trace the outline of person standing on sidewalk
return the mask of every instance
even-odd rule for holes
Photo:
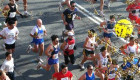
[[[6,58],[3,63],[1,67],[1,70],[5,72],[6,74],[10,79],[11,80],[15,80],[14,71],[14,60],[11,53],[7,52],[5,54]]]
[[[63,49],[64,56],[64,60],[66,65],[68,65],[69,61],[70,62],[73,64],[75,63],[74,50],[75,43],[74,34],[71,32],[68,33],[68,38],[65,40],[61,46],[62,51]],[[70,60],[69,59],[70,57]]]
[[[15,21],[8,21],[8,22],[7,26],[9,27],[5,27],[0,33],[1,37],[3,38],[5,43],[5,47],[7,51],[7,52],[12,53],[14,53],[15,47],[15,43],[17,39],[19,32],[16,26],[15,25]]]
[[[33,52],[38,53],[39,52],[39,57],[38,57],[38,61],[43,61],[41,60],[41,57],[44,51],[44,38],[43,37],[44,37],[44,34],[46,36],[47,34],[46,34],[46,30],[44,25],[42,25],[42,20],[41,19],[37,19],[37,25],[32,29],[32,31],[31,31],[30,35],[33,38],[33,41],[32,42],[34,44],[34,47],[33,47],[30,45],[28,47],[26,51],[27,51],[28,54],[32,50]],[[40,52],[39,51],[40,51]]]
[[[39,62],[39,65],[38,63],[37,69],[39,69],[41,67],[46,70],[49,71],[52,65],[54,65],[55,73],[58,72],[59,72],[59,56],[57,56],[62,54],[58,51],[60,51],[59,44],[59,40],[57,35],[52,35],[51,37],[52,43],[50,44],[49,45],[45,51],[45,54],[49,57],[47,58],[48,62],[47,60],[48,64],[47,62],[46,66],[41,63],[43,62]]]
[[[71,7],[67,9],[63,12],[61,16],[64,24],[65,26],[66,31],[65,29],[62,33],[62,41],[64,41],[64,35],[66,35],[67,37],[68,33],[69,32],[73,32],[74,33],[73,27],[74,28],[73,20],[75,19],[79,19],[79,20],[82,18],[76,15],[77,9],[75,7],[75,2],[73,1],[70,2]]]

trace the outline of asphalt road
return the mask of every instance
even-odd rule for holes
[[[28,0],[28,11],[32,13],[33,16],[28,18],[23,18],[23,19],[18,16],[18,24],[17,26],[20,32],[19,37],[20,38],[16,43],[16,49],[14,54],[15,62],[15,66],[16,80],[50,80],[53,73],[54,73],[54,69],[53,66],[49,72],[44,70],[45,69],[36,70],[37,62],[36,64],[36,59],[38,55],[32,52],[28,54],[26,53],[26,49],[32,40],[33,39],[29,36],[30,32],[32,29],[36,24],[36,20],[40,18],[41,19],[43,20],[43,24],[44,24],[47,30],[47,36],[45,36],[45,50],[50,42],[51,43],[50,37],[52,34],[56,34],[60,37],[61,37],[61,33],[64,28],[64,26],[61,19],[61,12],[59,12],[58,7],[58,2],[61,0]],[[74,21],[75,27],[74,29],[75,33],[77,49],[74,54],[75,54],[76,59],[76,63],[73,65],[69,64],[69,70],[73,73],[74,77],[73,79],[76,80],[84,73],[85,73],[86,70],[81,70],[78,65],[81,61],[82,57],[83,44],[85,39],[87,35],[87,31],[92,28],[96,30],[99,36],[102,37],[102,33],[99,33],[97,26],[99,26],[97,24],[92,21],[82,14],[80,13],[78,13],[79,17],[80,15],[82,19],[80,20],[76,20]],[[114,14],[120,14],[124,17],[121,18],[127,18],[128,14],[125,10],[126,6],[126,5],[122,0],[118,0],[115,2],[111,3],[110,11],[109,9],[105,7],[104,9],[106,16],[105,14],[105,18],[109,19],[109,15]],[[93,10],[92,5],[91,5],[83,0],[73,0],[75,1],[80,5],[86,9],[93,13]],[[111,40],[112,40],[113,44],[119,47],[123,44],[124,44],[124,42],[114,36]],[[5,51],[2,50],[2,47],[0,47],[0,63],[1,65],[4,59],[4,55]],[[19,9],[23,14],[23,4],[22,0],[18,1]],[[59,55],[60,65],[65,62],[62,54],[60,57]],[[98,0],[96,4],[94,5],[97,10],[98,12],[99,10],[99,6],[100,2]],[[45,61],[44,64],[46,64],[46,57],[44,53],[43,56],[43,60]],[[4,16],[3,18],[0,14],[0,21],[3,22],[4,20]],[[88,64],[92,64],[92,62],[88,61],[85,64],[86,67],[87,65]],[[0,44],[3,44],[3,40],[0,40]],[[121,64],[121,57],[118,58],[118,59]],[[7,1],[4,1],[4,5],[7,4]],[[96,53],[100,52],[97,49]],[[98,17],[102,19],[104,18],[100,17]]]

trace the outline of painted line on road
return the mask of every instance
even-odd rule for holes
[[[78,8],[78,11],[88,18],[92,21],[99,25],[100,25],[100,23],[88,15],[86,14]]]
[[[102,22],[104,21],[100,18],[96,16],[91,12],[86,9],[78,4],[77,2],[76,5],[81,11],[82,11],[88,14],[100,22]]]

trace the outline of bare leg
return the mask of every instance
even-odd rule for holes
[[[59,72],[59,63],[55,64],[54,65],[55,73]]]

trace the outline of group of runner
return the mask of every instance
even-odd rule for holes
[[[65,30],[62,33],[62,40],[63,42],[60,46],[59,42],[59,38],[58,35],[52,35],[51,37],[51,41],[52,41],[48,46],[45,51],[44,50],[44,40],[43,36],[47,36],[47,31],[42,23],[42,19],[37,19],[37,21],[36,25],[31,31],[30,35],[33,39],[31,43],[33,43],[33,48],[30,44],[27,49],[27,53],[31,53],[29,52],[32,51],[36,53],[39,53],[39,57],[37,58],[38,62],[38,67],[37,65],[38,70],[41,67],[46,70],[49,71],[52,65],[54,66],[55,72],[52,77],[53,79],[62,80],[72,80],[73,74],[69,71],[68,70],[68,65],[69,63],[74,64],[76,59],[74,55],[74,50],[76,50],[75,42],[76,43],[75,37],[73,20],[76,19],[80,19],[82,18],[77,15],[76,16],[77,9],[75,8],[76,4],[74,1],[66,0],[60,4],[61,6],[65,4],[68,6],[68,9],[64,10],[62,14],[61,15],[63,22],[65,26]],[[95,75],[99,77],[101,80],[105,80],[106,76],[112,76],[107,78],[109,79],[107,80],[115,80],[117,75],[117,79],[121,76],[116,74],[115,75],[116,68],[119,68],[117,62],[111,59],[111,55],[107,50],[106,46],[101,47],[100,52],[95,54],[95,50],[98,49],[98,44],[96,40],[96,33],[94,29],[90,29],[88,32],[88,35],[85,40],[83,47],[84,47],[83,52],[83,58],[79,65],[81,69],[85,69],[84,64],[87,60],[89,60],[93,61],[93,63],[96,69],[94,73],[93,70],[93,66],[88,64],[87,68],[87,72],[82,75],[79,79],[80,80],[85,80],[83,79],[90,80],[95,80]],[[15,42],[17,39],[19,32],[17,26],[16,28],[17,24],[16,13],[20,15],[22,18],[24,17],[18,10],[15,0],[10,0],[9,4],[4,7],[3,11],[4,13],[7,9],[9,11],[8,12],[5,23],[6,23],[6,27],[0,32],[0,35],[4,40],[5,47],[7,51],[5,55],[6,57],[5,61],[4,62],[1,67],[0,74],[0,79],[5,80],[10,80],[15,80],[14,77],[14,57],[13,59],[12,55],[14,52],[15,46]],[[111,46],[111,42],[110,38],[111,38],[114,31],[115,20],[115,16],[111,15],[109,21],[105,21],[100,24],[103,30],[104,42],[105,40],[106,44],[109,40]],[[130,43],[129,43],[125,45],[123,50],[122,51],[124,54],[129,56],[130,53],[137,54],[139,54],[138,47],[137,43],[135,43],[134,37],[130,37]],[[60,50],[60,48],[63,52],[64,56],[64,61],[65,63],[61,65],[61,71],[59,71],[59,55],[61,55]],[[131,9],[136,5],[139,6],[137,2],[140,2],[139,0],[135,0],[136,2],[132,7],[132,8],[128,6],[127,11],[131,12],[129,17],[133,15],[130,15],[138,12]],[[47,60],[47,64],[45,65],[41,64],[43,63],[42,56],[44,51],[46,55],[48,59]],[[27,12],[27,1],[23,0],[24,2],[25,14],[29,14]],[[107,75],[105,74],[109,71],[108,70],[112,71],[112,73],[108,73]],[[110,63],[110,65],[108,68],[108,63]],[[101,4],[102,2],[104,0],[101,0]],[[102,5],[101,7],[101,12],[102,10]],[[105,25],[107,27],[102,27]],[[66,40],[64,37],[66,37],[67,36]]]

